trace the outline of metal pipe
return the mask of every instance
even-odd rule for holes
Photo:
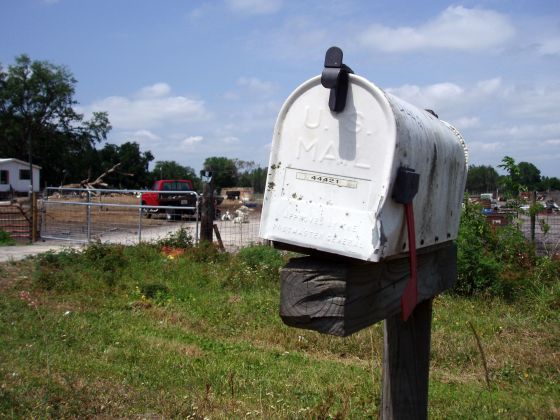
[[[86,236],[88,244],[91,240],[91,201],[91,195],[89,191],[88,190],[87,197],[87,209],[86,213],[87,221],[87,232]]]
[[[141,200],[141,197],[139,198],[140,202],[140,207],[138,210],[139,215],[138,226],[138,242],[140,245],[142,238],[142,218],[143,208]]]
[[[196,208],[195,212],[196,214],[195,233],[195,244],[198,244],[199,238],[199,200],[197,196],[196,204]]]
[[[77,188],[73,188],[61,187],[63,188],[55,187],[47,187],[46,190],[58,192],[63,191],[85,192],[87,191],[91,192],[110,193],[135,194],[139,193],[143,193],[156,192],[160,194],[184,194],[199,195],[196,191],[165,191],[143,190],[130,190],[108,189],[91,189]]]
[[[197,207],[188,206],[149,206],[145,205],[123,204],[107,203],[81,202],[65,201],[51,200],[47,202],[50,204],[74,205],[81,206],[104,207],[112,207],[129,208],[136,209],[140,208],[149,209],[151,208],[156,209],[171,209],[196,210]]]

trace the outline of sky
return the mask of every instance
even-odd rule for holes
[[[174,160],[198,171],[208,156],[227,156],[267,166],[274,124],[282,103],[297,86],[322,72],[325,51],[334,44],[344,50],[344,62],[377,86],[421,108],[429,108],[460,130],[470,150],[470,164],[498,166],[505,155],[535,164],[543,175],[560,177],[560,0],[493,0],[472,2],[373,0],[218,0],[214,1],[80,0],[0,0],[0,62],[5,69],[23,52],[35,60],[45,60],[68,67],[78,81],[75,92],[79,111],[87,117],[94,111],[107,111],[113,128],[109,136],[110,143],[138,142],[143,150],[150,150],[157,160]]]

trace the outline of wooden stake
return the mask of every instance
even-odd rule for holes
[[[219,247],[222,252],[225,252],[225,249],[217,224],[213,224],[213,227],[214,233],[217,239]]]

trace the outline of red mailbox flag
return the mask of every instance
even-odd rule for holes
[[[402,320],[406,321],[414,309],[417,303],[417,272],[416,249],[416,244],[414,218],[413,207],[412,200],[408,203],[404,204],[406,217],[409,248],[409,256],[410,278],[401,297]]]

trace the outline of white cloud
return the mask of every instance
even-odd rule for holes
[[[459,117],[461,118],[454,119],[453,124],[455,126],[460,130],[464,130],[464,129],[476,127],[480,125],[480,119],[477,117]]]
[[[277,12],[282,6],[282,0],[225,0],[228,7],[235,12],[252,15],[269,14]]]
[[[171,89],[169,85],[165,83],[160,82],[153,85],[144,87],[138,92],[137,96],[140,98],[156,98],[166,96],[170,93]]]
[[[506,146],[504,143],[500,142],[489,142],[485,143],[481,142],[473,142],[468,144],[469,150],[470,153],[477,152],[477,151],[486,152],[494,152],[499,150],[503,150]]]
[[[161,140],[161,138],[157,135],[150,131],[149,130],[141,129],[142,130],[138,130],[131,134],[131,135],[134,139],[138,139],[139,141],[143,143],[147,141],[153,142]]]
[[[203,141],[205,139],[201,136],[191,136],[182,140],[181,145],[181,146],[186,147],[192,146]]]
[[[411,85],[407,84],[396,88],[387,88],[386,91],[419,107],[433,109],[437,113],[441,107],[451,102],[457,101],[464,93],[464,89],[456,84],[447,82],[429,85],[423,87],[416,85]]]
[[[534,85],[506,83],[499,77],[463,85],[447,82],[423,86],[415,85],[406,85],[386,90],[391,93],[421,108],[432,108],[443,119],[454,125],[461,131],[467,142],[470,151],[471,161],[475,164],[498,164],[506,153],[519,161],[528,161],[537,165],[546,174],[553,174],[558,170],[552,164],[546,153],[556,156],[560,145],[560,85]]]
[[[111,96],[95,102],[85,108],[85,112],[107,111],[112,125],[115,130],[126,130],[130,131],[145,130],[172,125],[179,125],[191,122],[204,121],[211,117],[203,101],[194,99],[184,96],[173,96],[169,95],[171,88],[163,82],[144,88],[131,97],[117,96]]]
[[[481,50],[501,45],[514,36],[515,29],[506,16],[492,10],[476,9],[471,9],[460,6],[450,6],[435,18],[417,27],[389,27],[378,24],[372,25],[363,32],[359,38],[362,44],[377,50],[388,52],[399,52],[426,49],[443,49],[469,51]]]
[[[506,90],[502,85],[502,81],[500,77],[491,79],[480,81],[471,86],[463,87],[451,82],[444,82],[424,86],[412,85],[407,84],[399,87],[391,88],[387,88],[386,91],[396,96],[421,108],[428,108],[432,109],[437,113],[452,110],[451,114],[461,114],[471,106],[469,105],[478,104],[489,98],[495,99],[497,95],[503,95]]]
[[[502,125],[494,127],[486,131],[486,134],[491,137],[507,139],[510,141],[537,141],[541,142],[559,134],[560,134],[560,123],[554,122],[556,123],[538,124],[522,124]]]

